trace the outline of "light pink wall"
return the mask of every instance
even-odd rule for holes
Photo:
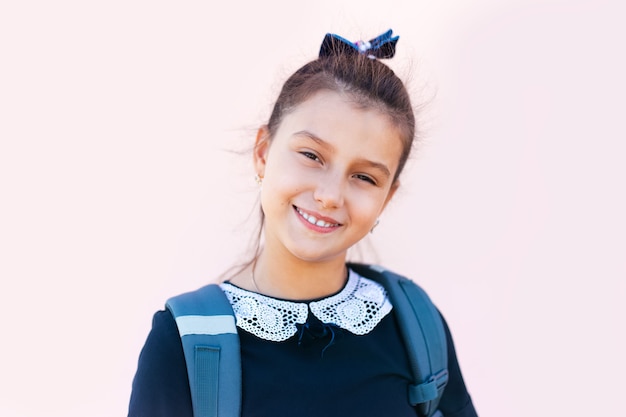
[[[245,222],[257,190],[247,158],[227,152],[251,144],[255,127],[263,121],[282,80],[295,68],[314,56],[325,32],[332,31],[354,39],[378,34],[391,26],[401,37],[397,57],[389,63],[410,82],[417,101],[433,99],[422,117],[425,136],[403,179],[403,187],[371,238],[382,263],[417,279],[431,294],[451,324],[467,383],[482,417],[617,415],[625,370],[623,329],[626,266],[625,163],[623,26],[617,1],[483,1],[464,2],[390,1],[388,10],[363,1],[301,3],[274,1],[242,3],[116,1],[90,2],[60,1],[3,2],[0,8],[0,312],[3,318],[0,351],[0,416],[124,416],[137,359],[153,314],[169,296],[212,280],[242,254],[251,224]]]

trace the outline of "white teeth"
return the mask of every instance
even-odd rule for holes
[[[338,226],[338,224],[334,224],[328,223],[322,220],[319,220],[315,217],[304,212],[298,208],[296,208],[299,214],[310,223],[320,227],[331,227]]]

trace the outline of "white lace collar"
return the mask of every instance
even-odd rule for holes
[[[393,309],[385,290],[381,285],[350,270],[348,280],[345,287],[337,294],[320,300],[309,302],[295,302],[276,299],[253,292],[245,290],[228,283],[222,283],[220,286],[227,296],[234,310],[238,327],[260,338],[270,341],[284,341],[296,334],[297,330],[296,324],[305,324],[309,311],[323,323],[331,323],[356,335],[363,335],[371,332],[382,319]]]

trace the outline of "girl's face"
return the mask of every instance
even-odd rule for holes
[[[256,171],[263,179],[261,202],[265,217],[265,247],[292,255],[299,259],[311,262],[345,258],[347,250],[370,231],[397,187],[393,180],[402,150],[401,135],[385,114],[374,108],[358,108],[344,95],[323,89],[285,116],[271,141],[265,128],[261,128],[258,134],[254,157]]]

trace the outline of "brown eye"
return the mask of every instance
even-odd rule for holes
[[[316,161],[319,161],[319,157],[314,153],[307,151],[303,151],[299,153],[301,154],[309,159]]]
[[[376,184],[375,180],[367,175],[361,174],[356,174],[354,177],[358,179],[369,183],[373,185],[377,185]]]

